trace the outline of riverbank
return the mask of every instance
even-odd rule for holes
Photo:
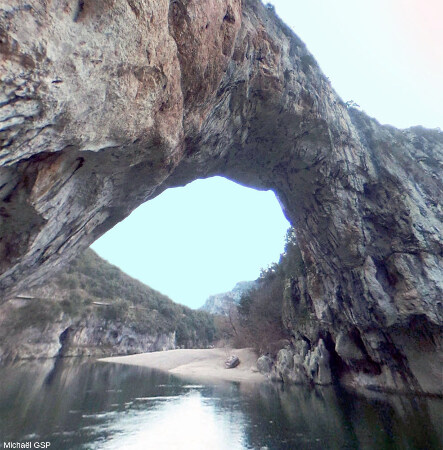
[[[105,362],[141,366],[162,370],[173,374],[197,379],[230,381],[241,382],[260,382],[266,380],[265,376],[258,372],[256,365],[257,356],[252,349],[237,349],[215,348],[213,349],[182,349],[147,353],[123,356],[103,358],[99,360]],[[235,353],[240,359],[240,365],[233,369],[226,369],[224,365],[227,358]]]

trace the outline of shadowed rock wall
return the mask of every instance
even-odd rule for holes
[[[396,387],[415,384],[417,376],[408,363],[407,351],[395,342],[390,329],[408,330],[411,320],[419,319],[426,329],[442,326],[442,185],[443,133],[418,127],[404,130],[382,125],[360,112],[346,107],[301,41],[276,15],[257,0],[135,0],[29,1],[0,2],[1,91],[0,96],[0,227],[0,283],[3,299],[40,280],[90,244],[139,205],[167,189],[196,179],[220,174],[250,187],[275,190],[287,217],[295,227],[307,270],[305,290],[320,328],[330,336],[317,342],[323,352],[334,347],[339,333],[357,329],[363,346],[373,360],[386,367],[394,381],[379,382]],[[428,354],[434,355],[440,335],[433,332]]]

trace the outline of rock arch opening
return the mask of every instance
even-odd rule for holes
[[[427,336],[405,345],[410,326],[419,317],[429,330],[443,325],[441,302],[443,290],[442,185],[443,133],[418,127],[402,130],[384,125],[347,105],[339,98],[302,41],[272,11],[256,0],[230,0],[215,2],[161,2],[146,0],[136,15],[127,4],[115,2],[102,9],[86,8],[77,22],[68,9],[59,9],[57,4],[12,10],[1,18],[2,29],[9,30],[1,46],[2,61],[0,207],[0,290],[3,300],[31,284],[45,280],[62,262],[67,262],[142,204],[169,188],[184,185],[196,179],[219,175],[259,189],[272,189],[278,197],[286,216],[296,228],[307,275],[292,286],[295,294],[309,299],[316,320],[309,337],[319,356],[327,350],[320,336],[329,334],[336,347],[341,332],[345,343],[351,330],[357,329],[369,357],[381,365],[380,375],[369,380],[356,375],[355,382],[401,389],[429,389],[438,385],[414,366],[414,346]],[[431,365],[438,345],[434,342],[425,354]],[[112,39],[96,30],[113,30]]]
[[[247,188],[220,176],[196,181],[182,188],[170,189],[136,209],[131,215],[108,232],[92,245],[93,249],[110,262],[120,267],[127,273],[178,302],[194,308],[200,307],[210,295],[230,291],[237,282],[254,280],[259,276],[260,270],[277,261],[283,250],[286,231],[289,226],[273,193],[269,191],[259,191]]]

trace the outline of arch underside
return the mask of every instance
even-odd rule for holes
[[[71,0],[34,0],[31,7],[11,6],[1,14],[2,52],[0,187],[0,284],[3,300],[44,279],[140,205],[168,188],[183,185],[196,179],[220,175],[257,189],[273,189],[297,234],[307,271],[305,278],[289,280],[291,294],[287,303],[287,326],[293,331],[293,355],[304,354],[295,344],[302,338],[321,361],[338,356],[357,384],[435,392],[437,378],[424,376],[412,361],[420,351],[431,362],[440,348],[442,317],[443,250],[441,224],[443,133],[418,127],[405,130],[384,126],[361,112],[345,106],[304,45],[273,12],[256,0],[162,1],[139,0],[82,2],[81,10]],[[310,305],[316,326],[297,323],[294,313],[299,302]]]

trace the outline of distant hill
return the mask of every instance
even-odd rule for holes
[[[100,356],[143,352],[178,348],[207,347],[213,340],[215,335],[214,318],[204,311],[196,311],[178,304],[159,292],[128,276],[119,269],[102,259],[89,248],[71,263],[68,267],[45,284],[29,291],[6,303],[0,307],[0,361],[42,357],[95,355]]]
[[[227,292],[218,294],[212,295],[207,299],[205,304],[199,309],[215,315],[220,315],[227,316],[232,306],[237,306],[243,294],[248,292],[257,287],[257,281],[243,281],[237,283],[232,290]]]

